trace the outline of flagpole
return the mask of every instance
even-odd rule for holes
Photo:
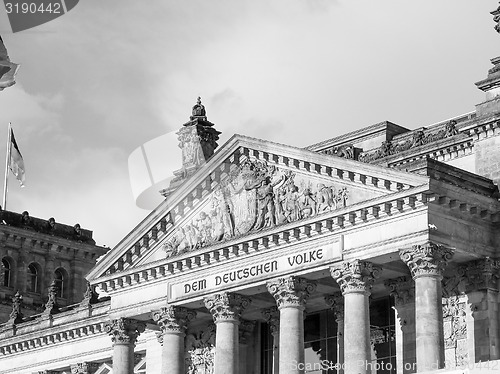
[[[11,142],[11,122],[9,122],[8,129],[7,145],[6,152],[5,170],[4,185],[3,195],[2,208],[4,210],[6,210],[7,199],[8,181],[8,171],[10,164]]]

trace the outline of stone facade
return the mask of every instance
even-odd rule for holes
[[[499,305],[500,251],[499,152],[500,126],[500,59],[492,59],[494,66],[477,86],[486,93],[486,100],[476,106],[476,111],[412,131],[388,121],[300,149],[237,135],[217,150],[218,134],[199,98],[188,121],[178,133],[182,164],[171,184],[161,192],[167,199],[88,272],[86,288],[82,270],[104,251],[89,241],[85,231],[76,239],[65,229],[51,229],[51,221],[29,224],[29,215],[15,225],[3,225],[2,255],[22,267],[11,272],[20,292],[9,286],[0,287],[2,298],[8,300],[4,324],[0,326],[0,374],[8,373],[221,374],[383,373],[446,372],[482,373],[500,366],[500,324]],[[60,298],[51,274],[67,263],[73,291],[84,291],[83,300]],[[36,259],[45,271],[41,281],[47,292],[36,297],[28,289],[27,266]],[[37,305],[44,306],[44,312],[35,316]],[[108,293],[106,298],[99,298],[96,291]],[[499,10],[492,13],[498,23]]]

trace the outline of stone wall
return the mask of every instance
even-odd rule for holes
[[[476,141],[475,146],[476,168],[475,172],[480,175],[491,179],[498,185],[500,182],[500,136],[495,136]]]

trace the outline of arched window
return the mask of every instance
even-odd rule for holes
[[[28,265],[27,280],[27,289],[29,292],[40,293],[40,273],[39,268],[36,263],[32,263]]]
[[[67,297],[66,293],[68,292],[66,290],[67,286],[67,274],[65,270],[61,268],[57,268],[54,273],[54,277],[55,283],[57,287],[57,297],[63,298]]]
[[[1,272],[0,276],[1,281],[1,285],[5,287],[11,287],[12,285],[12,267],[11,263],[7,258],[3,258],[1,262]]]

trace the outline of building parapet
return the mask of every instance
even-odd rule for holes
[[[90,308],[77,304],[71,307],[65,308],[58,314],[49,316],[38,315],[30,317],[27,321],[17,324],[12,325],[6,324],[0,325],[0,356],[11,354],[52,344],[62,343],[69,340],[90,335],[101,334],[106,334],[104,327],[106,320],[106,316],[110,307],[110,302],[108,297],[107,299],[91,306]]]
[[[90,244],[96,244],[92,237],[92,231],[86,229],[82,229],[78,223],[73,226],[57,223],[54,218],[50,218],[47,220],[30,216],[26,211],[21,214],[9,211],[1,210],[0,213],[0,223],[4,225],[31,230],[36,232],[63,238],[74,241],[77,241]]]

